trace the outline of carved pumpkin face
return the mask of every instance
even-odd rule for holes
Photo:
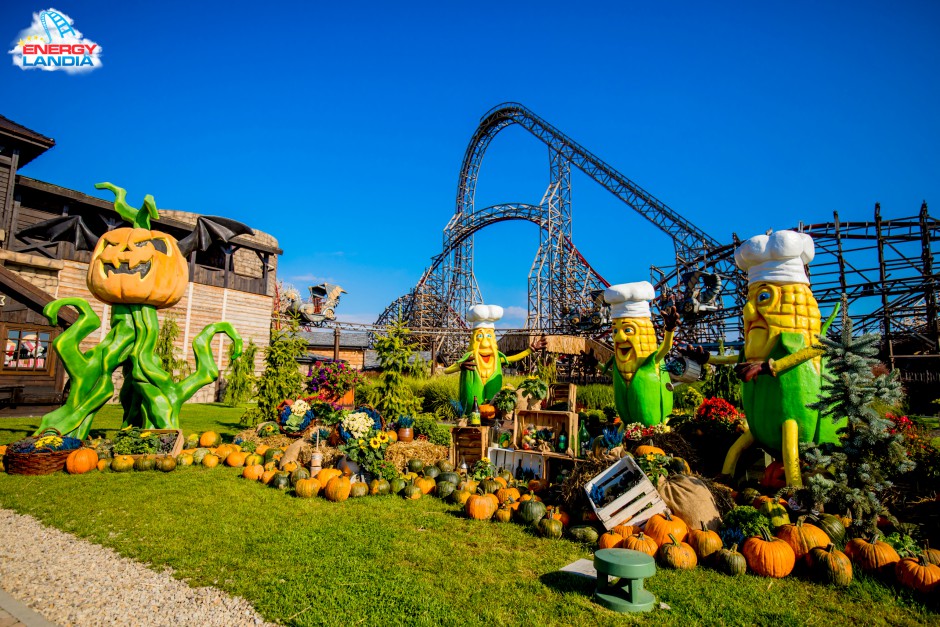
[[[146,304],[161,308],[173,306],[180,300],[188,282],[188,266],[179,249],[175,238],[165,233],[141,228],[125,227],[107,233],[98,240],[88,269],[87,282],[89,290],[99,299],[107,303],[136,304]]]

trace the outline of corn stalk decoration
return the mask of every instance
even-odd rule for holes
[[[254,232],[244,224],[224,218],[201,216],[191,234],[179,241],[167,233],[150,229],[150,220],[159,217],[153,197],[148,194],[140,211],[126,204],[125,190],[105,182],[95,185],[115,193],[115,209],[131,226],[108,231],[97,239],[88,269],[87,282],[90,291],[100,300],[112,305],[110,332],[96,345],[83,353],[79,345],[101,326],[101,320],[83,298],[62,298],[48,304],[42,312],[54,326],[62,307],[74,307],[79,313],[79,320],[52,341],[71,380],[71,391],[65,404],[43,417],[38,433],[52,427],[65,435],[83,439],[89,434],[94,415],[115,394],[112,373],[120,368],[125,378],[119,396],[124,412],[123,426],[164,429],[178,429],[180,409],[197,391],[218,378],[219,371],[209,346],[215,334],[223,333],[233,341],[233,358],[241,354],[243,340],[229,322],[216,322],[205,327],[192,341],[196,362],[195,371],[178,383],[162,366],[156,350],[159,327],[157,309],[172,307],[181,299],[189,280],[186,258],[195,250],[204,250],[214,241],[226,241],[239,234]],[[55,241],[69,241],[79,249],[90,249],[95,235],[78,216],[63,216],[32,226],[18,235]]]

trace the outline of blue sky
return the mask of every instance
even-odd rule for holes
[[[325,278],[347,288],[339,318],[370,322],[389,302],[412,287],[441,245],[443,227],[453,212],[461,158],[481,115],[503,101],[521,102],[720,241],[804,222],[829,221],[835,209],[843,219],[868,219],[877,200],[887,218],[914,215],[923,199],[940,203],[940,4],[933,2],[617,3],[549,2],[326,3],[98,2],[55,2],[104,51],[104,67],[84,75],[19,70],[8,60],[0,64],[1,114],[56,139],[57,147],[24,169],[23,174],[93,194],[96,181],[107,180],[127,188],[135,205],[149,192],[162,207],[235,217],[277,237],[284,251],[278,276],[302,289]],[[673,247],[665,236],[582,174],[573,174],[574,242],[611,283],[647,279],[650,264],[669,264]],[[526,277],[537,246],[536,227],[526,223],[500,223],[477,234],[477,273],[486,301],[512,308],[507,324],[526,306]],[[538,202],[549,179],[545,146],[513,126],[500,134],[486,153],[478,186],[477,207],[506,202]],[[0,34],[12,49],[17,34],[46,3],[13,1],[0,5]]]

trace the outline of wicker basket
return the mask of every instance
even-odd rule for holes
[[[8,474],[29,475],[35,476],[51,474],[64,468],[68,457],[75,449],[45,452],[21,453],[10,452],[8,448],[8,452],[4,456],[4,466]],[[53,432],[61,438],[61,433],[54,429],[48,429],[42,433]]]

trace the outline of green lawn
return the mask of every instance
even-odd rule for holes
[[[921,625],[940,622],[940,615],[910,594],[869,579],[859,579],[843,592],[798,579],[770,580],[748,575],[736,580],[703,568],[688,572],[660,571],[646,586],[670,608],[637,618],[608,612],[589,600],[593,582],[557,572],[562,566],[591,553],[575,543],[536,538],[517,525],[467,521],[456,508],[429,497],[413,502],[393,497],[369,497],[334,505],[321,499],[300,500],[282,492],[240,479],[236,469],[187,468],[171,473],[97,473],[35,477],[0,476],[0,504],[159,568],[168,566],[192,585],[214,585],[249,600],[267,619],[295,625],[336,624],[391,625],[397,624],[618,625],[644,621],[654,624],[800,625],[861,624]],[[185,406],[182,420],[185,432],[213,428],[227,435],[237,432],[240,411],[214,406]],[[39,422],[35,419],[0,420],[0,443],[12,442]],[[111,429],[119,425],[119,409],[110,407],[95,426]]]

